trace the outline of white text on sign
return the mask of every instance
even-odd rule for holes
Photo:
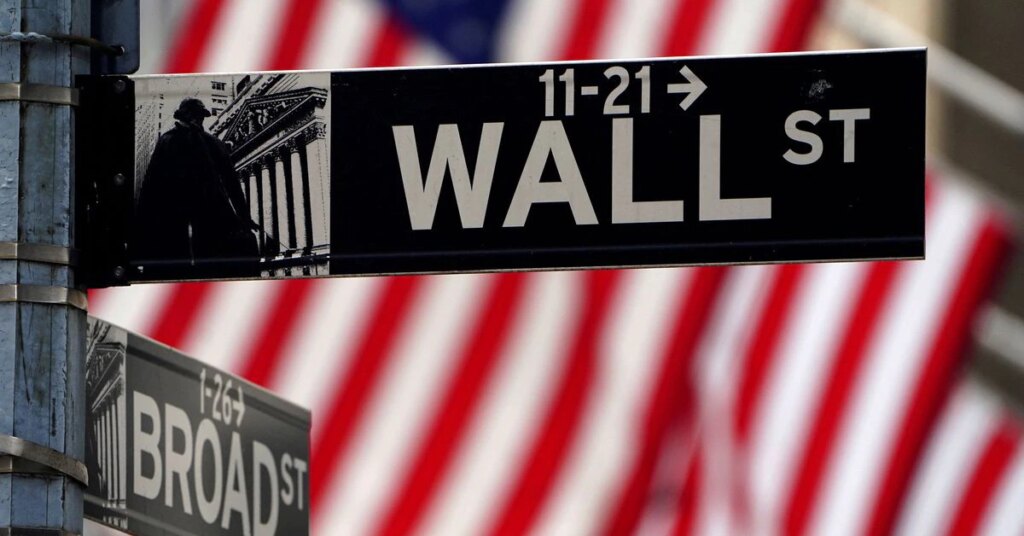
[[[425,178],[420,165],[415,130],[411,125],[394,126],[393,132],[411,225],[414,230],[428,230],[432,228],[444,176],[450,175],[463,228],[483,228],[485,220],[504,123],[488,123],[483,125],[474,173],[470,175],[458,125],[448,124],[439,126],[429,166]],[[524,227],[532,205],[542,203],[567,203],[577,225],[595,225],[599,222],[563,122],[557,120],[541,122],[521,174],[502,227]],[[612,149],[612,224],[668,222],[684,221],[683,200],[635,201],[633,197],[633,118],[617,118],[613,120]],[[721,115],[708,115],[700,117],[700,204],[699,217],[700,221],[759,219],[771,219],[771,198],[721,199]],[[549,159],[554,162],[560,180],[552,182],[540,180]]]
[[[650,114],[653,82],[649,64],[630,70],[622,66],[610,66],[604,72],[604,85],[581,85],[574,67],[558,72],[547,68],[539,78],[544,88],[544,117],[553,118],[560,113],[568,119],[577,115],[576,98],[606,95],[601,114],[611,118],[611,213],[606,221],[617,224],[680,222],[685,221],[684,199],[637,201],[634,197],[634,119],[630,113]],[[432,230],[444,178],[450,176],[463,229],[484,228],[505,122],[483,123],[473,171],[471,175],[458,124],[439,124],[426,175],[421,168],[416,129],[411,125],[395,125],[392,130],[412,230]],[[507,228],[525,227],[532,206],[543,203],[565,203],[576,225],[596,225],[600,223],[578,161],[562,119],[546,119],[538,125],[528,156],[523,164],[512,200],[501,226]],[[701,221],[762,220],[772,219],[772,197],[722,198],[722,114],[707,114],[699,116],[699,191],[697,219]],[[787,117],[783,128],[790,141],[797,142],[780,156],[792,165],[806,166],[818,162],[824,153],[825,141],[811,129],[824,118],[812,110],[798,110]],[[663,85],[664,93],[679,101],[677,105],[686,112],[709,88],[688,66],[681,67],[678,78]],[[856,125],[871,118],[870,108],[829,109],[829,121],[843,123],[843,163],[856,163]],[[553,162],[559,181],[541,181],[549,161]],[[659,180],[680,181],[679,177],[666,176]],[[633,89],[639,81],[639,96]],[[565,98],[557,98],[561,87]]]
[[[251,460],[244,460],[242,435],[233,429],[228,444],[223,443],[216,421],[238,428],[243,414],[236,409],[242,398],[242,386],[237,384],[238,398],[230,401],[226,389],[213,395],[216,403],[209,408],[213,419],[203,415],[196,425],[186,410],[165,402],[162,408],[154,398],[137,390],[133,391],[133,408],[132,414],[134,434],[132,489],[134,494],[152,500],[162,495],[167,508],[178,508],[188,515],[195,515],[195,509],[204,522],[229,531],[237,519],[244,536],[274,536],[277,531],[280,508],[291,508],[304,511],[308,502],[304,492],[308,469],[307,461],[287,452],[275,454],[266,444],[254,438],[251,442]],[[205,368],[202,374],[200,398],[207,398]],[[213,467],[204,467],[205,462],[211,462]]]

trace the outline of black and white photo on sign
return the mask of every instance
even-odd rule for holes
[[[329,73],[268,73],[214,75],[198,77],[143,77],[136,80],[136,125],[135,224],[128,249],[138,278],[153,279],[326,275],[330,250]]]
[[[127,483],[125,362],[126,358],[127,332],[104,322],[89,318],[86,363],[86,424],[86,458],[89,475],[89,489],[86,495],[85,508],[88,515],[94,519],[101,519],[109,526],[127,528]]]

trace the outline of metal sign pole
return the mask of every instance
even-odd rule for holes
[[[28,2],[24,0],[0,0],[0,534],[77,535],[83,530],[83,492],[85,485],[85,373],[84,360],[86,320],[84,292],[76,288],[73,251],[74,223],[73,121],[78,92],[73,89],[73,75],[89,72],[90,41],[73,36],[90,36],[90,4],[86,2]]]

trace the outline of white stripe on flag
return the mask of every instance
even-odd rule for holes
[[[589,0],[566,0],[555,5],[549,0],[512,0],[499,30],[497,60],[505,62],[530,62],[555,60],[564,46],[580,3]]]
[[[778,527],[779,508],[783,508],[800,461],[809,430],[815,416],[815,402],[823,396],[823,385],[866,276],[869,267],[861,262],[832,264],[810,265],[804,268],[804,282],[799,285],[788,324],[781,335],[775,363],[765,381],[764,395],[752,418],[750,468],[754,521],[759,527]]]
[[[169,2],[165,0],[140,0],[140,32],[141,36],[140,51],[140,67],[137,74],[152,74],[160,72],[167,63],[167,52],[171,49],[177,30],[181,27],[180,18],[192,7],[192,3],[174,2]]]
[[[614,0],[608,18],[610,23],[606,24],[595,56],[599,58],[644,58],[662,54],[661,47],[672,20],[673,10],[682,0]]]
[[[264,318],[271,313],[269,306],[273,290],[272,283],[260,281],[238,281],[234,282],[222,282],[211,285],[208,295],[196,318],[192,322],[193,328],[181,348],[184,353],[206,362],[215,367],[237,374],[239,361],[256,342],[259,334],[253,332],[253,327],[263,325]]]
[[[467,337],[467,328],[482,311],[481,294],[492,275],[472,276],[438,276],[423,280],[423,295],[417,299],[408,318],[402,326],[387,368],[382,370],[380,382],[367,401],[347,455],[354,463],[345,463],[340,476],[334,474],[324,504],[329,506],[321,510],[313,524],[317,533],[330,533],[343,526],[350,534],[367,534],[374,530],[391,497],[396,493],[411,462],[409,455],[420,442],[424,427],[428,424]]]
[[[444,65],[453,63],[452,58],[447,55],[444,51],[430,41],[414,38],[410,46],[407,46],[401,55],[400,64],[407,66],[421,66]]]
[[[372,52],[372,48],[376,41],[376,36],[384,21],[384,11],[378,3],[368,0],[328,0],[324,12],[315,28],[309,51],[304,61],[304,68],[313,69],[332,70],[365,66]]]
[[[265,69],[271,49],[276,46],[281,23],[286,19],[282,9],[290,3],[279,0],[271,1],[263,0],[227,0],[208,47],[209,52],[202,62],[200,72],[237,72],[256,71]]]
[[[781,266],[776,265],[732,267],[723,285],[722,292],[716,304],[706,333],[698,348],[699,361],[697,365],[701,388],[709,392],[711,400],[721,403],[721,398],[734,396],[734,386],[743,354],[754,334],[755,323],[751,320],[757,318],[765,306],[766,291]]]
[[[693,279],[693,270],[661,269],[622,272],[622,287],[612,299],[608,322],[602,331],[593,389],[588,399],[580,430],[573,442],[569,457],[559,473],[556,484],[536,527],[537,534],[595,534],[608,514],[607,509],[627,478],[643,432],[652,389],[681,298]]]
[[[930,446],[917,471],[913,486],[907,497],[896,534],[910,536],[926,534],[939,534],[945,532],[957,507],[961,491],[970,478],[978,457],[997,425],[998,407],[974,385],[966,384],[959,389],[933,432],[929,441]]]
[[[776,27],[778,18],[786,4],[785,0],[716,0],[708,22],[710,26],[704,34],[704,39],[697,49],[703,54],[745,54],[765,51]]]
[[[880,331],[870,343],[866,362],[846,412],[829,468],[823,480],[818,503],[812,507],[811,534],[856,534],[861,532],[886,460],[906,408],[911,389],[921,372],[920,368],[935,338],[960,276],[968,261],[963,252],[969,251],[981,225],[981,208],[973,197],[950,185],[935,189],[926,235],[943,239],[927,241],[927,261],[914,263],[896,276],[895,292],[881,313]]]
[[[151,332],[174,285],[170,284],[142,284],[134,286],[104,289],[102,298],[95,307],[91,307],[90,314],[133,332],[145,335]]]
[[[317,410],[326,411],[334,389],[340,384],[338,380],[350,364],[351,355],[360,335],[368,329],[369,310],[377,300],[382,286],[382,278],[350,278],[318,281],[285,347],[281,360],[280,374],[272,386],[275,391],[298,405],[313,409],[313,437],[318,437],[320,428],[325,424]]]
[[[978,534],[998,536],[1019,536],[1024,533],[1024,448],[1018,448],[1014,459],[1002,477],[1002,481],[989,505],[980,525]]]
[[[564,358],[581,304],[580,276],[570,272],[551,272],[530,276],[523,303],[511,332],[506,355],[502,356],[490,389],[485,391],[462,448],[432,507],[424,518],[422,534],[468,535],[484,533],[501,504],[507,485],[518,475],[519,461],[526,455],[545,402],[549,400],[558,378],[552,369]]]

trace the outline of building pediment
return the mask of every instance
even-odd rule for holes
[[[290,122],[296,121],[308,114],[313,108],[322,108],[326,103],[327,91],[319,88],[303,88],[288,91],[257,96],[248,99],[237,108],[227,120],[222,131],[222,139],[231,145],[235,153],[275,132],[279,132],[287,128]]]

